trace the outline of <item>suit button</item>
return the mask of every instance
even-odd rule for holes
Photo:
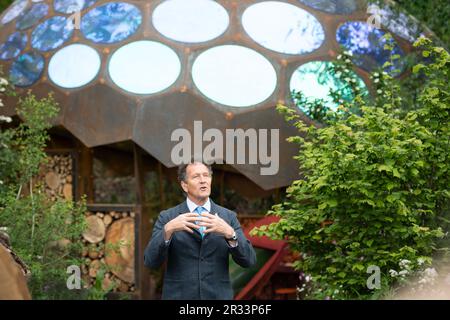
[[[202,261],[204,261],[204,258],[202,257],[199,259]]]

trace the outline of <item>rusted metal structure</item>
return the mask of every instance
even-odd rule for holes
[[[342,46],[353,53],[356,66],[354,76],[370,89],[369,73],[386,61],[382,38],[386,29],[394,31],[395,51],[401,55],[411,51],[411,42],[417,34],[417,26],[406,15],[396,19],[385,19],[393,12],[384,6],[383,30],[372,26],[365,2],[357,0],[312,1],[302,0],[274,1],[197,0],[187,1],[136,0],[122,1],[90,0],[83,1],[53,0],[16,0],[0,17],[0,59],[4,71],[16,85],[19,98],[31,88],[37,97],[43,97],[52,92],[61,109],[55,121],[49,151],[72,154],[75,161],[74,197],[86,195],[92,211],[131,210],[130,206],[95,204],[93,180],[93,165],[94,149],[108,161],[114,159],[121,165],[116,170],[129,170],[134,178],[136,247],[135,273],[136,293],[139,298],[148,298],[150,293],[148,274],[143,268],[142,252],[149,238],[152,217],[144,190],[145,172],[149,167],[158,172],[160,179],[175,179],[175,166],[170,153],[177,142],[170,138],[175,129],[183,128],[195,136],[194,121],[202,121],[202,130],[216,129],[226,137],[226,129],[279,129],[279,171],[274,175],[261,175],[262,163],[219,165],[215,179],[219,181],[223,201],[223,185],[230,185],[245,196],[258,196],[276,194],[298,177],[298,163],[292,158],[298,151],[295,145],[287,143],[285,139],[297,133],[275,110],[276,104],[283,103],[295,109],[290,90],[316,92],[318,70],[302,69],[306,64],[320,70],[323,62],[335,59]],[[14,117],[17,98],[6,98],[0,114]],[[315,123],[299,108],[298,112],[307,123]],[[113,145],[115,152],[101,146]]]

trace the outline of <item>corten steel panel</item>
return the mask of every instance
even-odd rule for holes
[[[64,126],[87,146],[90,147],[107,144],[130,139],[135,116],[137,101],[131,97],[128,97],[119,93],[106,85],[99,84],[84,90],[71,94],[67,102],[64,118]]]
[[[363,6],[357,11],[349,15],[335,15],[312,9],[296,0],[284,1],[306,10],[321,22],[325,33],[325,40],[319,48],[311,53],[299,55],[275,52],[256,43],[244,30],[241,20],[243,12],[251,5],[262,1],[256,0],[245,0],[239,1],[217,0],[228,12],[230,24],[223,34],[212,40],[200,43],[185,43],[172,40],[159,33],[152,24],[151,18],[154,10],[162,1],[125,1],[140,7],[143,19],[141,25],[135,33],[125,40],[111,44],[96,44],[84,38],[80,30],[75,29],[72,38],[56,49],[43,53],[45,60],[45,68],[41,77],[34,85],[17,91],[24,93],[31,88],[38,97],[46,96],[48,91],[54,91],[56,100],[60,103],[61,111],[54,124],[63,126],[86,145],[90,147],[130,140],[134,141],[150,154],[169,167],[173,166],[170,157],[171,147],[176,144],[169,141],[172,130],[182,127],[192,130],[193,120],[203,120],[203,129],[216,128],[222,131],[228,128],[280,129],[280,172],[275,176],[260,176],[258,165],[232,165],[239,171],[265,190],[288,185],[298,177],[298,163],[291,158],[297,153],[297,146],[286,142],[285,138],[298,133],[290,125],[285,123],[273,108],[280,102],[294,108],[289,86],[290,78],[297,67],[305,63],[316,60],[333,60],[340,50],[336,38],[336,29],[344,22],[357,20],[366,21],[368,16]],[[191,71],[195,58],[207,49],[226,44],[235,44],[254,49],[268,59],[275,69],[277,77],[277,87],[267,100],[248,108],[235,108],[222,105],[204,96],[196,87],[192,80]],[[113,83],[107,70],[110,57],[119,47],[138,40],[149,40],[163,43],[175,51],[181,62],[181,72],[174,84],[161,92],[150,95],[137,95],[122,90]],[[100,55],[102,61],[100,71],[94,80],[87,85],[74,89],[63,89],[53,84],[49,78],[47,69],[49,61],[55,52],[71,43],[82,43],[94,48]],[[0,28],[0,43],[4,42],[15,29],[17,18]],[[0,114],[15,115],[13,108],[16,98],[9,98],[4,100],[7,107],[0,109]],[[411,44],[394,34],[395,40],[405,52],[411,52]],[[39,22],[56,15],[69,16],[53,11],[53,1],[44,0],[49,6],[49,14]],[[0,62],[5,74],[8,74],[13,59]],[[83,17],[90,9],[110,1],[100,0],[80,13]],[[368,83],[368,73],[360,68],[355,68],[356,72]],[[30,39],[34,27],[24,31]],[[32,49],[29,41],[21,54]],[[299,114],[306,118],[298,109]]]

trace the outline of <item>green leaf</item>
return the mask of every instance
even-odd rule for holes
[[[330,273],[336,273],[337,271],[338,270],[334,267],[328,267],[326,270]]]
[[[387,165],[381,164],[383,165],[378,165],[378,171],[383,171],[390,172],[392,171],[392,167],[391,167]]]
[[[402,177],[401,176],[399,172],[396,168],[393,168],[392,173],[393,171],[393,176],[398,178]]]
[[[413,67],[412,69],[413,73],[418,73],[421,69],[425,68],[425,65],[422,64],[418,64],[414,66]]]

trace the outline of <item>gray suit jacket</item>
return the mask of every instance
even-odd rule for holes
[[[167,246],[164,239],[164,225],[182,213],[189,212],[186,201],[177,206],[161,212],[154,226],[152,237],[144,252],[144,264],[151,268],[157,268],[167,259],[167,267],[164,278],[162,299],[233,299],[233,293],[229,276],[229,253],[235,262],[243,267],[250,267],[256,263],[256,257],[255,252],[250,242],[245,236],[241,228],[235,212],[215,204],[211,199],[211,214],[217,214],[235,229],[238,240],[238,246],[234,248],[230,247],[222,235],[215,233],[206,234],[203,239],[198,232],[190,233],[186,231],[175,232],[170,242]]]

